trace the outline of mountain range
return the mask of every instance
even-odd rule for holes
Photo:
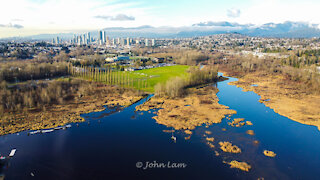
[[[283,23],[267,23],[262,25],[246,24],[242,24],[229,22],[225,21],[221,22],[214,22],[211,21],[207,22],[202,22],[191,26],[177,27],[153,27],[148,25],[144,26],[129,28],[117,27],[107,28],[103,29],[108,37],[135,37],[158,38],[181,38],[211,35],[229,33],[237,33],[250,36],[268,37],[287,38],[303,38],[320,37],[320,29],[318,24],[311,24],[304,22],[297,22],[287,21]],[[32,36],[22,37],[22,39],[27,40],[49,40],[57,36],[63,39],[69,39],[73,37],[73,33],[63,33],[61,34],[44,34],[36,35]],[[91,32],[92,36],[97,37],[98,33],[98,30]]]

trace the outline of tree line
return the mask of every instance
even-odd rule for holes
[[[282,59],[282,64],[285,65],[291,66],[297,68],[299,68],[309,66],[320,63],[320,50],[306,50],[304,51],[298,51],[294,53],[291,53],[289,57],[285,59]]]
[[[262,71],[267,73],[276,75],[279,74],[283,75],[287,78],[288,82],[283,83],[296,82],[297,87],[304,90],[309,93],[320,93],[320,74],[315,65],[305,66],[292,66],[282,62],[285,61],[277,58],[267,57],[262,59],[252,56],[243,56],[233,55],[231,56],[226,56],[226,60],[217,60],[213,63],[222,65],[222,67],[227,68],[239,75],[241,75],[252,72],[258,71]]]
[[[18,85],[11,87],[4,81],[0,84],[0,119],[5,116],[4,119],[11,118],[15,117],[10,115],[14,115],[21,114],[26,115],[30,112],[46,111],[50,111],[50,108],[55,105],[61,105],[71,103],[69,102],[76,103],[81,102],[83,98],[90,96],[90,98],[100,98],[104,97],[108,94],[120,93],[119,94],[125,93],[129,95],[136,95],[140,92],[130,89],[122,88],[111,88],[106,86],[100,83],[93,82],[85,80],[67,78],[63,80],[43,81],[42,82]],[[18,123],[15,118],[9,123],[13,124]]]
[[[50,105],[57,104],[62,104],[67,101],[74,99],[76,93],[86,95],[93,92],[93,84],[84,81],[74,80],[69,81],[54,81],[43,83],[34,83],[19,85],[13,87],[9,87],[7,83],[3,81],[0,86],[0,112],[2,115],[5,111],[16,112],[27,112],[31,109],[38,109],[43,110]]]
[[[64,62],[44,63],[39,63],[27,62],[19,61],[21,62],[5,63],[1,63],[0,66],[0,82],[2,81],[13,82],[18,82],[30,80],[34,80],[50,78],[58,77],[68,75],[68,64]]]
[[[68,73],[72,75],[73,76],[93,81],[98,82],[104,83],[110,85],[118,85],[121,87],[131,88],[142,89],[146,89],[150,87],[150,85],[148,81],[148,78],[138,78],[130,75],[130,73],[113,69],[111,66],[105,67],[107,68],[93,67],[89,67],[81,65],[80,67],[76,67],[74,66],[70,63],[68,66]]]

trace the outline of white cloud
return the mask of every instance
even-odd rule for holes
[[[10,21],[15,22],[23,22],[23,20],[21,19],[13,19]]]
[[[235,18],[240,17],[241,12],[240,9],[239,9],[231,8],[233,9],[228,9],[227,12],[227,16],[231,18]]]
[[[124,14],[119,14],[115,16],[106,16],[102,15],[94,16],[94,18],[102,19],[106,20],[117,21],[134,21],[135,19],[135,17],[126,15]]]
[[[25,26],[23,26],[19,24],[14,24],[11,23],[7,24],[0,24],[0,28],[13,28],[20,29],[24,27]]]
[[[262,24],[270,22],[281,23],[287,21],[302,21],[314,24],[320,24],[320,13],[317,13],[320,6],[320,0],[270,0],[266,1],[256,0],[249,0],[245,2],[233,3],[229,1],[220,4],[218,0],[207,0],[206,3],[201,0],[197,1],[195,5],[185,8],[179,3],[172,3],[169,1],[160,5],[155,6],[152,1],[142,3],[138,1],[100,0],[2,0],[0,8],[0,24],[2,24],[2,28],[0,28],[0,38],[15,35],[26,35],[43,33],[84,31],[91,30],[95,30],[110,27],[134,27],[143,25],[162,26],[172,26],[177,27],[190,25],[205,21],[226,21],[237,22],[243,24],[253,23],[254,24]],[[17,24],[25,27],[20,29],[4,27]],[[107,17],[108,21],[101,18],[93,18],[96,16]],[[218,6],[214,5],[218,2]],[[230,9],[232,7],[236,8]]]
[[[144,25],[151,21],[148,19],[153,17],[149,8],[141,7],[138,2],[118,2],[118,0],[107,0],[107,4],[105,0],[48,0],[41,1],[29,0],[11,0],[1,2],[0,11],[0,23],[4,26],[22,19],[24,28],[19,30],[17,35],[21,35],[22,36],[30,33],[30,30],[38,30],[33,34],[38,34],[38,32],[43,32],[43,30],[52,31],[53,29],[59,32],[96,30],[108,27],[119,26],[129,27],[139,25]],[[94,18],[94,16],[101,15],[106,15],[110,16],[110,21]],[[7,33],[1,33],[0,38],[5,37],[12,34],[12,32],[7,31]]]
[[[287,21],[300,21],[319,24],[320,22],[320,14],[315,12],[318,12],[320,7],[320,1],[308,0],[301,1],[299,0],[270,0],[266,1],[256,0],[251,0],[250,5],[241,11],[241,17],[237,20],[241,23],[247,23],[262,24],[272,22],[277,23],[281,23]]]

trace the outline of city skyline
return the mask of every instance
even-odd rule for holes
[[[0,38],[16,36],[24,36],[40,34],[65,33],[81,33],[85,31],[91,31],[111,27],[135,27],[145,25],[149,25],[157,27],[166,26],[179,27],[190,26],[197,23],[211,21],[227,21],[245,24],[262,24],[272,22],[277,23],[281,23],[285,21],[300,21],[307,22],[311,24],[320,24],[320,16],[314,13],[320,7],[320,3],[315,0],[307,0],[303,2],[295,0],[291,1],[287,0],[272,0],[267,2],[263,2],[256,0],[247,0],[239,2],[234,0],[230,0],[222,2],[206,0],[194,1],[185,1],[179,0],[172,2],[168,0],[159,2],[155,1],[140,0],[136,1],[128,0],[113,0],[109,1],[103,0],[95,0],[91,1],[79,0],[64,1],[58,0],[14,0],[2,2],[0,9]]]
[[[50,42],[55,45],[63,44],[76,45],[80,46],[81,45],[92,45],[92,44],[100,46],[125,46],[129,47],[134,44],[137,45],[141,45],[139,39],[144,39],[144,44],[142,44],[146,47],[155,47],[156,45],[156,39],[152,38],[153,39],[144,38],[135,38],[125,37],[127,38],[120,37],[114,38],[110,38],[106,35],[106,31],[102,30],[99,30],[98,33],[97,37],[93,37],[90,32],[86,32],[81,34],[73,34],[72,38],[66,38],[64,39],[59,36],[56,36],[50,41],[47,40],[47,42]],[[137,41],[132,41],[135,40]]]

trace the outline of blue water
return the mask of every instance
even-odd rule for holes
[[[130,179],[237,179],[256,179],[262,177],[266,179],[319,179],[320,173],[317,169],[320,165],[320,132],[314,127],[301,124],[279,115],[269,108],[258,102],[260,97],[252,92],[243,92],[241,88],[226,84],[237,79],[231,77],[229,80],[218,83],[220,103],[228,106],[238,112],[231,118],[244,118],[252,122],[254,126],[232,127],[226,123],[231,120],[223,119],[222,123],[212,125],[207,128],[203,126],[196,128],[190,140],[183,139],[188,135],[179,130],[173,134],[178,138],[176,143],[171,140],[172,134],[162,131],[172,129],[158,124],[152,118],[154,111],[141,113],[135,112],[135,107],[146,101],[149,97],[125,109],[107,109],[101,112],[96,112],[83,115],[87,122],[76,124],[72,124],[72,128],[65,130],[61,130],[46,134],[40,134],[27,136],[27,132],[0,137],[0,152],[7,154],[13,148],[17,148],[17,152],[5,173],[7,179]],[[146,169],[136,168],[136,162],[145,163],[154,161],[161,163],[185,163],[188,167],[179,169],[161,168]],[[230,141],[241,148],[242,154],[231,154],[222,152],[219,148],[218,141]],[[236,169],[230,169],[228,165],[222,162],[233,160],[244,161],[253,166],[250,172],[243,172]],[[205,143],[204,132],[208,130],[213,134],[208,136],[216,138],[214,144],[216,148],[212,151]],[[274,151],[278,155],[274,158],[265,157],[262,152],[266,149]],[[249,129],[255,132],[254,137],[245,133]],[[221,156],[215,156],[214,150],[219,152]],[[253,143],[256,139],[260,144]]]
[[[232,128],[238,132],[245,132],[245,130],[250,129],[254,130],[255,134],[254,138],[260,142],[259,146],[256,151],[258,155],[252,155],[257,156],[249,160],[253,163],[260,161],[258,156],[265,149],[274,151],[277,155],[274,159],[265,157],[261,159],[261,163],[269,163],[277,169],[279,175],[284,175],[290,179],[320,179],[320,172],[317,170],[320,165],[320,133],[317,127],[300,124],[276,113],[271,109],[259,102],[260,96],[259,96],[253,92],[243,92],[242,89],[235,86],[228,85],[229,82],[238,80],[235,78],[231,78],[228,80],[217,84],[220,91],[217,95],[219,96],[220,103],[228,106],[232,109],[236,109],[237,113],[234,117],[241,117],[252,122],[253,126],[247,126],[243,128]],[[257,164],[261,168],[269,166],[257,163]]]

